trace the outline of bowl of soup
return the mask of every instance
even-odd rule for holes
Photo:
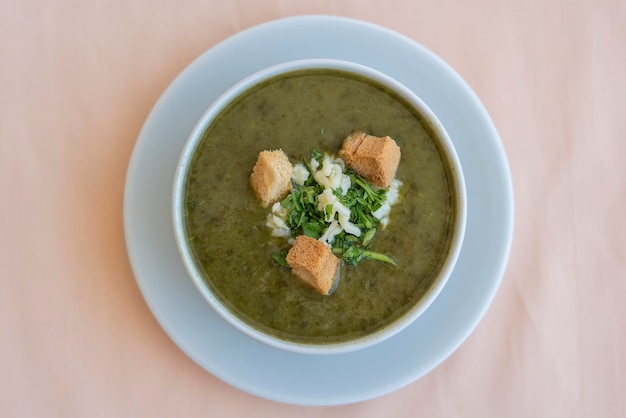
[[[467,207],[462,168],[450,137],[437,117],[415,93],[385,74],[361,64],[331,59],[308,59],[288,62],[266,68],[241,80],[222,94],[199,119],[182,150],[175,176],[172,201],[174,230],[179,253],[191,280],[212,308],[232,326],[256,340],[276,348],[307,354],[338,354],[365,348],[393,336],[416,320],[438,296],[451,274],[462,247]],[[393,193],[374,184],[362,186],[385,198],[394,194],[394,201],[384,220],[360,236],[361,255],[379,254],[387,258],[364,257],[356,264],[340,250],[333,291],[323,295],[296,275],[284,257],[296,237],[274,232],[268,221],[274,214],[299,205],[293,191],[302,190],[297,175],[293,173],[289,192],[272,205],[262,205],[251,184],[251,175],[263,151],[279,149],[294,167],[303,167],[316,177],[314,168],[326,158],[344,168],[354,183],[356,177],[338,156],[346,139],[358,131],[376,138],[391,138],[401,151],[394,179],[397,189]],[[359,217],[351,215],[346,223],[363,227]],[[342,201],[341,190],[327,192]],[[336,252],[326,233],[325,245]],[[310,192],[308,198],[317,200],[316,192]],[[325,226],[317,226],[320,239]],[[322,212],[329,206],[316,203]],[[380,203],[371,212],[380,212]],[[306,192],[297,198],[306,200]]]

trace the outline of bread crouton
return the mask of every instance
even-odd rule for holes
[[[381,187],[388,187],[395,176],[399,164],[401,153],[400,148],[392,138],[388,136],[382,137],[377,137],[360,132],[355,132],[347,137],[343,143],[339,155],[347,165],[365,179]]]
[[[286,260],[292,269],[292,273],[324,295],[328,295],[334,288],[336,283],[336,276],[340,260],[334,255],[329,247],[320,241],[301,234],[296,238],[294,243],[287,255]]]
[[[282,199],[291,191],[292,187],[291,179],[293,168],[287,156],[281,149],[272,151],[262,151],[260,152],[250,178],[251,185],[262,206],[266,207]]]

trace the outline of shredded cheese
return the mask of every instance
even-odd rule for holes
[[[292,179],[297,185],[302,186],[308,179],[310,174],[307,168],[302,164],[296,164],[293,168],[292,175]]]

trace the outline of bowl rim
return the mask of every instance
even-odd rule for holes
[[[364,65],[345,60],[321,58],[293,60],[266,67],[243,78],[224,91],[206,110],[198,120],[186,140],[176,166],[171,202],[173,227],[177,249],[188,275],[204,299],[219,316],[236,329],[248,336],[271,347],[302,354],[341,354],[366,348],[390,338],[408,326],[427,310],[444,288],[453,270],[460,253],[465,233],[467,213],[467,200],[465,182],[460,161],[452,141],[443,125],[434,113],[418,95],[393,78],[380,71]],[[412,106],[429,122],[439,140],[439,144],[448,160],[456,194],[456,209],[457,219],[447,257],[437,277],[426,293],[407,311],[388,325],[370,334],[346,341],[326,343],[308,343],[292,341],[269,334],[251,325],[242,319],[221,300],[204,280],[187,243],[183,207],[185,185],[190,164],[206,130],[224,108],[249,89],[273,77],[295,71],[308,70],[336,70],[351,73],[377,82],[392,90]]]

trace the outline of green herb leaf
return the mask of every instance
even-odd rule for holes
[[[324,229],[323,225],[317,222],[309,222],[307,223],[302,225],[302,229],[304,234],[305,235],[312,238],[317,239],[321,236]]]
[[[363,246],[367,246],[370,242],[374,236],[376,232],[376,229],[374,228],[370,228],[365,234],[362,239],[362,244]]]
[[[325,219],[327,220],[331,220],[332,216],[333,206],[331,205],[326,205],[325,208]]]
[[[354,245],[349,247],[346,251],[343,252],[342,257],[345,262],[354,266],[358,265],[363,258],[364,257],[365,251],[357,246],[358,245]]]
[[[320,160],[323,158],[323,153],[317,149],[313,149],[311,153],[312,158],[313,158],[319,161]]]
[[[393,259],[386,255],[366,250],[363,255],[364,257],[365,258],[380,261],[396,266],[398,265],[396,263]]]
[[[272,254],[272,258],[280,265],[284,267],[290,267],[286,260],[286,257],[288,253],[288,250],[282,250],[282,251],[275,253]]]

